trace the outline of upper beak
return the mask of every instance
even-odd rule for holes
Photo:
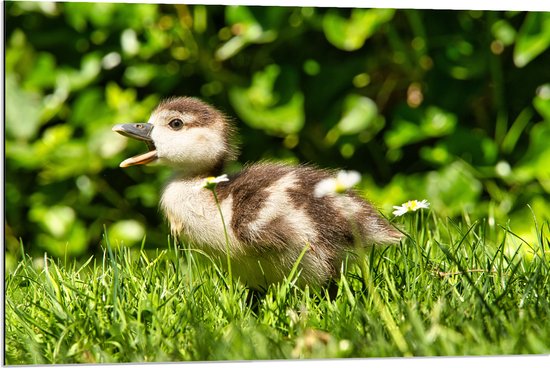
[[[147,123],[129,123],[127,124],[119,124],[114,126],[112,130],[127,137],[143,141],[147,144],[149,151],[146,153],[129,158],[120,163],[120,167],[126,167],[134,165],[145,164],[155,161],[158,158],[156,148],[150,135],[154,125]]]
[[[127,137],[132,138],[139,140],[146,141],[151,141],[150,135],[152,130],[154,126],[149,123],[129,123],[125,124],[118,124],[113,127],[112,130],[118,133]]]

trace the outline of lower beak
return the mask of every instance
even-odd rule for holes
[[[127,137],[143,141],[147,144],[149,151],[146,153],[129,158],[120,163],[120,167],[126,167],[136,165],[147,164],[154,161],[158,158],[156,148],[151,138],[151,132],[154,126],[148,123],[131,123],[127,124],[119,124],[114,126],[112,130]]]

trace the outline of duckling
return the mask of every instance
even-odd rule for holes
[[[215,188],[219,203],[219,211],[213,192],[204,187],[205,177],[220,176],[226,163],[236,158],[237,151],[232,143],[235,130],[234,122],[217,109],[198,99],[190,97],[174,97],[161,102],[153,112],[147,123],[115,125],[112,130],[125,136],[143,141],[147,144],[149,152],[123,160],[121,167],[154,163],[167,165],[174,170],[162,193],[160,205],[174,236],[182,237],[223,263],[226,258],[225,222],[233,274],[252,289],[263,290],[287,276],[307,246],[300,264],[299,285],[323,285],[339,276],[342,263],[347,254],[367,245],[398,243],[402,236],[371,204],[352,191],[337,195],[317,196],[314,192],[316,185],[323,180],[333,176],[335,172],[304,165],[295,166],[264,162],[246,165],[242,171],[228,176],[229,181],[220,181]]]

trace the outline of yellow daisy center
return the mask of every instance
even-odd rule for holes
[[[409,209],[407,210],[415,211],[418,207],[418,202],[416,200],[412,200],[407,202],[406,207]]]

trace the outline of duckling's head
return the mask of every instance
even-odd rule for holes
[[[123,161],[120,166],[125,167],[156,162],[167,165],[187,176],[210,175],[215,175],[219,173],[226,162],[234,158],[236,154],[232,141],[234,129],[230,122],[220,111],[198,99],[187,97],[176,97],[161,102],[153,112],[147,123],[129,124],[121,124],[114,126],[113,130],[128,137],[144,141],[149,149],[147,153],[132,157]]]

